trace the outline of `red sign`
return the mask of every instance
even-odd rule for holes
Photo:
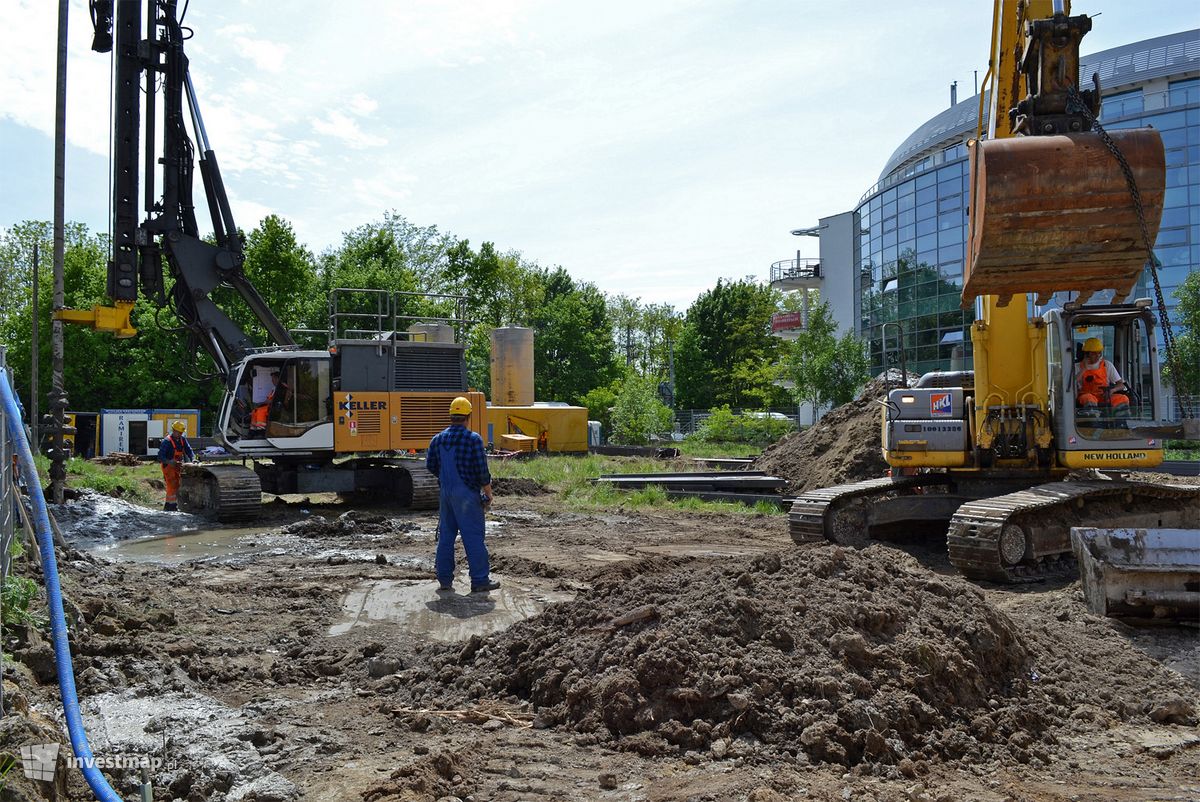
[[[777,331],[791,329],[801,328],[803,324],[802,312],[784,312],[773,314],[771,320],[771,327],[772,331]]]
[[[953,414],[953,401],[952,394],[948,393],[931,393],[930,398],[931,416],[948,416]]]

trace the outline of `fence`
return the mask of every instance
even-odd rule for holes
[[[694,433],[712,413],[706,409],[677,410],[675,414],[676,431],[684,436]],[[793,427],[798,428],[802,425],[801,417],[795,408],[765,410],[757,409],[733,409],[732,412],[736,415],[742,415],[761,416],[767,413],[779,420],[788,419]]]
[[[16,505],[18,501],[14,484],[13,465],[13,447],[8,434],[6,415],[4,408],[0,404],[0,586],[6,580],[9,574],[11,558],[10,553],[16,525]],[[6,349],[0,345],[0,373],[6,372]]]

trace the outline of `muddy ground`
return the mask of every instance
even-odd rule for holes
[[[70,518],[79,553],[63,555],[80,693],[95,753],[152,755],[166,759],[154,773],[155,799],[496,800],[1188,800],[1200,799],[1200,645],[1195,628],[1137,628],[1088,615],[1077,582],[1010,588],[977,586],[957,579],[937,544],[875,545],[863,551],[791,544],[783,516],[565,512],[555,496],[524,487],[498,499],[489,518],[489,544],[501,591],[472,597],[462,574],[454,594],[438,594],[431,570],[435,516],[303,501],[272,505],[262,526],[163,535],[161,516],[150,518],[159,538],[116,541],[140,531],[115,509],[108,529],[86,515]],[[61,718],[48,645],[28,629],[6,643],[10,712],[0,733],[6,748],[48,737]],[[4,798],[44,798],[47,787],[13,776]],[[90,799],[77,771],[69,772],[59,798]],[[135,796],[132,771],[110,771],[127,798]]]

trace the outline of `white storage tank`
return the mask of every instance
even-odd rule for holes
[[[413,324],[408,327],[409,339],[413,341],[437,343],[455,343],[454,327],[446,323],[439,322],[427,323],[421,322]]]

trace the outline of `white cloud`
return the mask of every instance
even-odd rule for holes
[[[274,213],[279,214],[278,210],[273,208],[269,205],[257,202],[232,193],[230,200],[230,204],[237,226],[244,231],[248,232],[257,226],[267,216]]]
[[[246,35],[255,33],[255,27],[246,23],[235,23],[226,25],[216,29],[216,34],[221,37],[232,37],[242,35]]]
[[[378,109],[379,105],[377,101],[363,93],[359,92],[352,96],[348,102],[348,110],[352,113],[358,116],[368,116],[374,113]]]
[[[313,118],[312,123],[312,129],[318,133],[332,137],[355,149],[363,149],[373,147],[379,147],[387,144],[386,138],[364,132],[355,120],[340,111],[331,110],[322,118]]]
[[[258,69],[273,73],[281,73],[290,48],[288,45],[267,40],[241,36],[234,39],[239,49],[238,55],[249,59]]]
[[[18,0],[14,6],[6,4],[0,31],[0,92],[0,116],[54,137],[56,76],[57,4],[30,0]],[[75,0],[69,10],[68,27],[68,80],[67,141],[99,155],[108,155],[109,55],[91,52],[90,48],[93,32],[89,23],[86,3]]]

